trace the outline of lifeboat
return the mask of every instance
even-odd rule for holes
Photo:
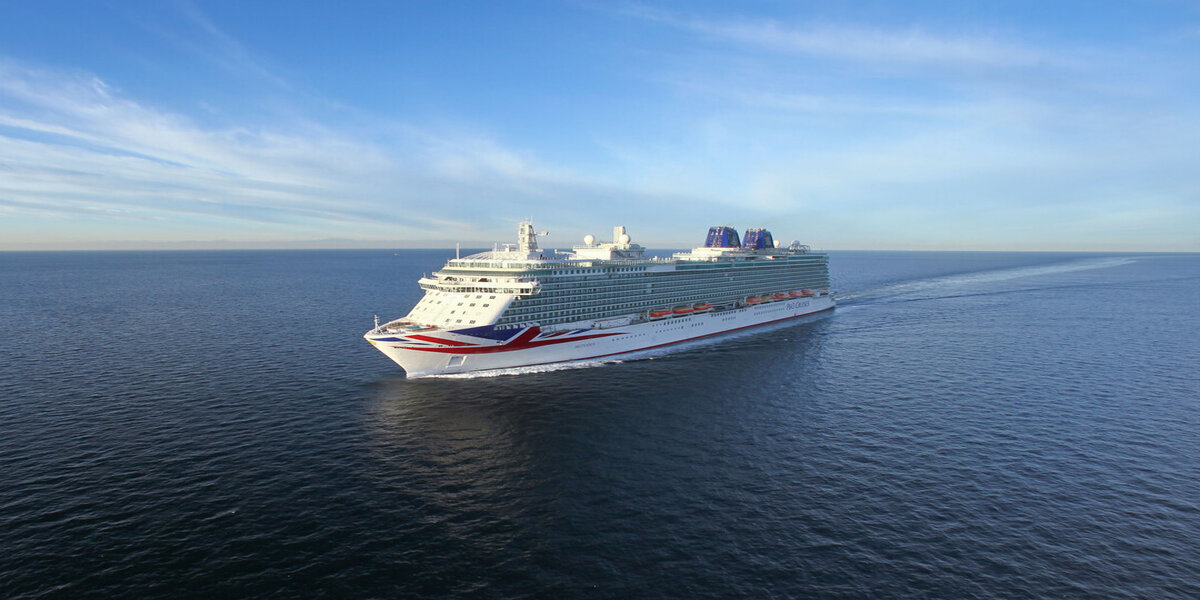
[[[789,298],[789,294],[781,292],[782,293],[775,293],[770,297],[774,300],[781,300]]]
[[[755,304],[763,302],[763,298],[755,296],[751,296],[746,298],[746,304]]]
[[[693,312],[705,312],[709,311],[714,307],[708,303],[701,303],[693,305]]]
[[[671,315],[673,311],[665,309],[659,309],[657,310],[651,310],[649,313],[649,318],[652,320],[661,319]]]
[[[802,296],[802,292],[798,291],[789,291],[788,295],[793,298]]]
[[[808,297],[806,296],[811,296],[815,293],[811,290],[807,290],[807,289],[801,291],[801,296]]]
[[[694,310],[692,306],[678,306],[673,308],[671,312],[675,315],[682,315],[691,314]]]

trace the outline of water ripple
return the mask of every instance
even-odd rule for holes
[[[384,303],[415,301],[405,282],[446,257],[427,252],[29,254],[0,264],[0,319],[8,328],[0,368],[0,594],[13,598],[101,597],[757,597],[1200,598],[1200,452],[1196,330],[1200,329],[1200,263],[1195,257],[834,253],[834,267],[850,300],[832,314],[623,360],[469,377],[408,381],[359,338],[372,313],[394,314]]]

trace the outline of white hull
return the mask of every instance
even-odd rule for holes
[[[480,329],[423,331],[416,333],[381,333],[375,330],[363,336],[378,349],[402,367],[410,378],[433,375],[519,367],[619,355],[798,317],[834,308],[833,297],[828,294],[770,302],[721,311],[671,317],[660,320],[636,323],[617,327],[565,329],[544,333],[537,327],[510,330],[499,334],[479,334]]]

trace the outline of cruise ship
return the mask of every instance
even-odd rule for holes
[[[376,326],[363,337],[404,369],[408,378],[537,365],[619,355],[789,319],[834,308],[835,301],[829,285],[828,256],[795,241],[784,247],[766,229],[748,229],[742,237],[732,226],[711,227],[703,246],[667,258],[646,256],[646,248],[633,242],[623,226],[614,227],[612,242],[597,242],[591,234],[569,251],[541,251],[532,221],[519,224],[517,244],[498,245],[492,250],[450,260],[438,271],[418,281],[425,294],[407,316]]]

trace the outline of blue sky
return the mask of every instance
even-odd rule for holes
[[[657,248],[696,246],[710,224],[771,227],[777,237],[831,249],[1080,250],[1200,251],[1200,6],[1193,2],[880,2],[840,3],[750,2],[63,2],[4,2],[0,22],[0,249],[187,247],[377,247],[475,245],[512,239],[518,219],[532,217],[553,235],[543,244],[565,248],[589,232],[605,239],[613,224],[625,224],[636,241]]]

